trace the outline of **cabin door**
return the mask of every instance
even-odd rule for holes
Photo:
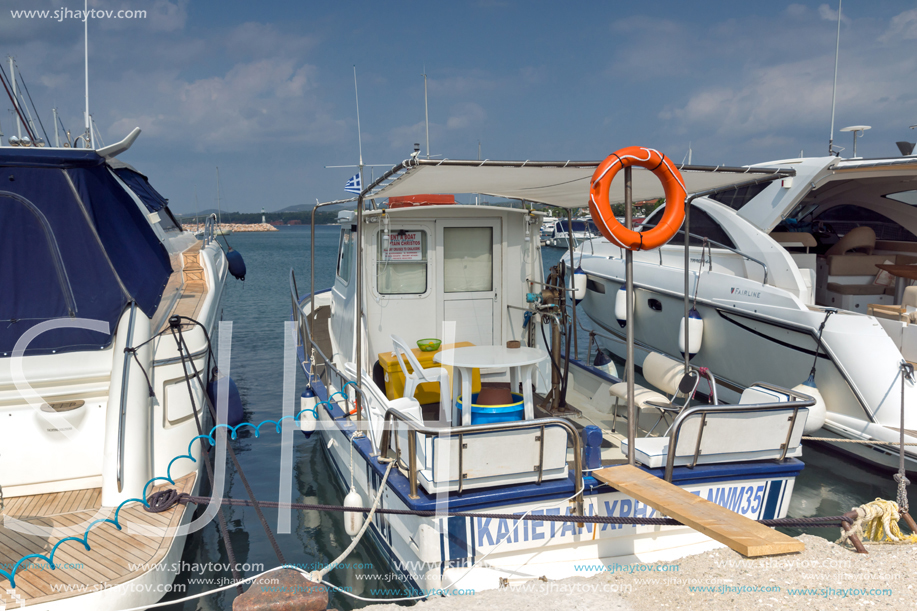
[[[437,282],[437,293],[441,296],[440,321],[448,326],[455,323],[455,341],[466,341],[478,345],[502,345],[502,334],[500,310],[502,306],[502,235],[500,219],[484,220],[451,220],[437,222],[438,265]]]

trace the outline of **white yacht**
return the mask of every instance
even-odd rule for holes
[[[153,604],[169,592],[184,546],[186,533],[175,528],[190,523],[194,507],[180,505],[159,513],[145,512],[143,500],[169,480],[179,492],[196,493],[200,483],[201,443],[189,444],[210,421],[203,386],[192,375],[192,367],[204,377],[211,369],[208,335],[213,335],[227,273],[227,260],[209,232],[202,242],[180,227],[165,201],[140,172],[116,159],[139,135],[138,128],[123,142],[100,149],[0,147],[0,250],[4,253],[0,279],[0,476],[0,608],[39,608],[43,610],[114,610]],[[171,320],[180,328],[186,349],[180,353]]]
[[[407,585],[424,591],[484,590],[530,579],[591,575],[614,562],[671,560],[721,545],[683,525],[611,524],[512,520],[487,514],[602,516],[642,519],[656,515],[654,509],[608,486],[593,474],[604,467],[625,463],[631,446],[642,471],[751,519],[785,517],[801,461],[801,436],[812,398],[762,383],[746,390],[736,404],[689,402],[699,378],[695,370],[685,375],[682,362],[657,354],[643,370],[653,388],[641,388],[641,397],[661,402],[663,410],[644,409],[630,422],[640,433],[625,437],[616,427],[615,398],[624,384],[616,373],[570,357],[570,332],[572,271],[560,264],[545,278],[538,240],[542,214],[509,207],[448,205],[385,208],[384,199],[432,193],[479,193],[569,208],[583,207],[596,163],[434,161],[412,158],[383,175],[359,196],[356,212],[340,212],[341,233],[333,287],[300,296],[291,270],[292,313],[300,331],[300,358],[309,382],[298,416],[304,433],[319,433],[346,503],[392,509],[475,512],[483,515],[374,515],[367,532]],[[688,183],[734,184],[746,179],[738,174],[696,172]],[[665,413],[677,414],[664,436],[650,436]]]
[[[594,224],[588,219],[574,219],[572,222],[572,233],[570,228],[571,224],[569,220],[555,220],[553,229],[549,237],[545,241],[545,245],[560,248],[568,248],[571,234],[575,245],[579,245],[588,240],[598,235],[598,231]]]
[[[678,332],[686,289],[703,325],[691,364],[712,370],[720,396],[733,400],[759,379],[790,388],[805,382],[814,368],[814,382],[827,407],[827,420],[815,436],[863,443],[825,442],[875,465],[898,468],[898,447],[868,442],[898,442],[903,426],[906,443],[917,443],[917,398],[914,383],[902,366],[917,361],[917,288],[907,286],[917,263],[917,157],[881,159],[801,158],[766,163],[792,173],[734,188],[696,192],[690,207],[690,283],[685,281],[686,258],[683,232],[656,252],[635,252],[634,275],[637,294],[633,325],[639,346],[637,365],[648,352],[659,352],[679,359],[684,345]],[[583,308],[604,347],[623,357],[624,322],[614,315],[615,298],[625,278],[622,250],[602,238],[582,245],[575,258],[589,278]],[[917,449],[906,446],[907,469],[917,471]],[[662,210],[648,217],[643,228],[653,227]],[[884,273],[878,266],[890,266],[899,277]]]

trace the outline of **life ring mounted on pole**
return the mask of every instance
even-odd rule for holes
[[[680,229],[685,217],[686,190],[682,176],[676,166],[659,151],[643,147],[627,147],[610,154],[596,169],[591,180],[589,208],[593,219],[600,231],[610,242],[628,250],[651,250],[666,244]],[[662,182],[666,201],[663,216],[656,226],[644,232],[627,229],[615,217],[610,206],[609,193],[611,184],[618,171],[629,166],[639,166],[650,170]]]

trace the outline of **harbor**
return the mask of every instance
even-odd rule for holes
[[[0,611],[272,610],[521,609],[909,609],[917,602],[910,568],[917,559],[917,525],[908,507],[917,470],[917,297],[917,158],[908,120],[911,84],[873,70],[865,87],[850,80],[864,62],[902,71],[900,49],[916,30],[917,10],[896,2],[878,7],[794,3],[767,17],[751,6],[732,6],[731,13],[661,1],[672,21],[649,20],[646,7],[550,7],[525,19],[512,3],[430,9],[444,22],[430,31],[428,17],[371,9],[373,32],[340,24],[341,10],[316,6],[315,24],[291,7],[228,7],[219,25],[202,18],[210,3],[159,3],[150,9],[10,10],[11,48],[0,75],[9,114],[0,128],[0,410]],[[377,61],[405,48],[409,30],[425,48],[420,78],[403,66],[361,68],[329,50],[328,35]],[[488,15],[504,28],[491,51],[443,52]],[[649,35],[683,60],[676,74],[625,50]],[[515,51],[496,64],[493,51],[519,40],[523,30],[544,35],[529,64]],[[26,40],[35,32],[76,58],[62,67]],[[696,33],[705,31],[735,55],[714,74],[701,68],[718,55]],[[647,91],[645,99],[606,104],[624,86]],[[560,102],[572,111],[544,120],[537,113]],[[563,62],[550,49],[577,49],[580,62]],[[566,97],[581,88],[586,78],[602,95]],[[507,105],[506,86],[531,102]],[[802,51],[818,60],[802,64],[789,57]],[[665,95],[645,83],[671,83]],[[593,36],[572,36],[576,22]]]

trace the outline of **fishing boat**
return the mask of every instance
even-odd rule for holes
[[[214,239],[212,220],[203,241],[182,229],[163,198],[142,173],[116,158],[130,147],[141,131],[136,128],[124,141],[99,149],[0,147],[0,247],[4,253],[0,279],[0,456],[0,608],[36,608],[51,610],[114,610],[153,604],[171,590],[194,509],[180,505],[156,514],[144,509],[146,496],[172,481],[179,492],[195,493],[200,487],[201,443],[188,445],[202,430],[209,431],[204,387],[212,367],[209,339],[217,321],[229,264]]]
[[[448,194],[480,193],[565,208],[583,207],[597,163],[424,160],[415,155],[374,181],[357,198],[356,210],[339,212],[340,238],[333,287],[300,295],[291,269],[290,293],[302,367],[309,380],[299,416],[303,432],[320,435],[335,479],[350,506],[437,512],[434,516],[375,514],[366,531],[406,585],[421,592],[483,590],[532,579],[588,575],[616,562],[671,560],[721,545],[685,525],[576,523],[579,516],[644,519],[658,515],[651,506],[606,484],[607,471],[632,468],[649,479],[751,519],[785,517],[801,462],[801,434],[813,400],[805,394],[763,383],[749,387],[733,405],[695,394],[705,372],[660,354],[643,367],[647,387],[621,380],[613,364],[580,360],[570,353],[575,301],[584,297],[586,277],[560,263],[545,277],[539,244],[540,214],[519,208],[449,203],[401,207],[400,200]],[[754,177],[779,177],[771,168],[734,172],[682,169],[689,191],[731,187]],[[616,402],[630,383],[634,390],[623,398],[630,418],[616,417]],[[545,515],[544,521],[521,518]]]
[[[898,469],[900,443],[917,444],[916,390],[910,369],[917,360],[917,287],[908,286],[917,275],[917,210],[913,182],[917,176],[917,157],[872,159],[829,157],[795,158],[762,164],[793,171],[796,175],[761,181],[696,197],[690,204],[687,228],[656,252],[639,252],[634,260],[637,296],[634,320],[638,364],[653,351],[679,359],[685,344],[671,329],[688,316],[696,328],[692,364],[713,371],[720,396],[733,401],[760,379],[790,388],[797,387],[819,397],[827,412],[821,422],[811,418],[808,433],[823,443],[877,467]],[[589,280],[582,307],[602,347],[624,358],[624,330],[614,315],[614,305],[624,281],[625,263],[622,249],[604,237],[584,244],[574,256]],[[917,446],[904,445],[908,471],[917,471]],[[650,230],[661,217],[661,210],[649,216],[643,226]],[[686,293],[690,299],[690,314],[682,306]],[[690,255],[685,253],[685,230],[689,234]]]

